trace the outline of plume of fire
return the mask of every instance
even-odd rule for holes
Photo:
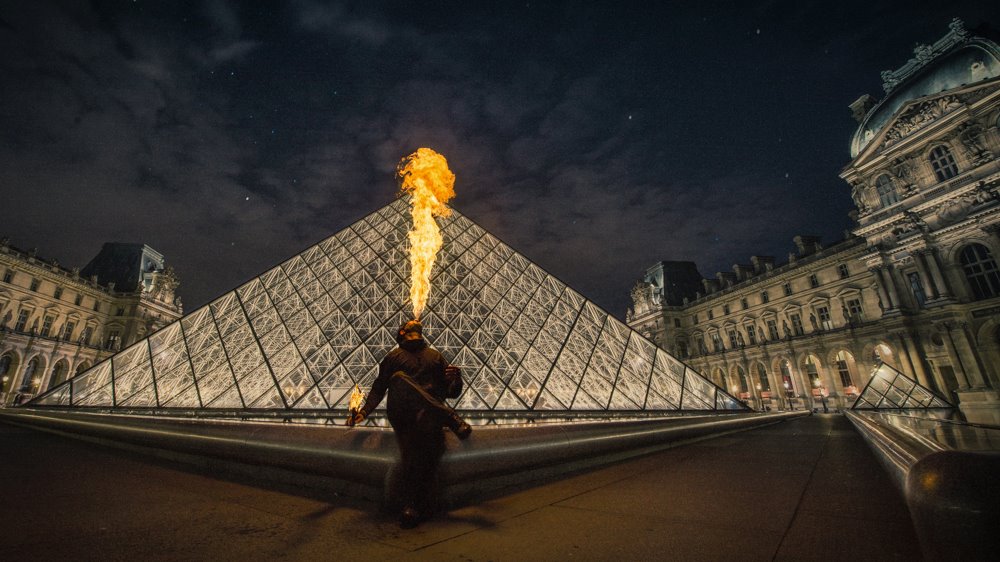
[[[352,416],[358,412],[359,412],[363,405],[365,399],[365,395],[356,384],[352,392],[349,402],[349,411]]]
[[[430,275],[438,252],[443,244],[443,239],[434,217],[448,217],[450,213],[447,203],[454,195],[455,176],[448,167],[445,157],[429,148],[419,148],[416,152],[402,159],[397,168],[397,174],[400,178],[402,191],[411,193],[411,211],[414,227],[409,231],[411,274],[411,286],[410,295],[415,319],[419,320],[430,293]]]

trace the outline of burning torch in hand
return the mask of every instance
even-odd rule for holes
[[[356,384],[352,392],[349,403],[349,416],[346,424],[348,427],[352,427],[364,420],[366,416],[362,410],[365,399],[365,395]]]

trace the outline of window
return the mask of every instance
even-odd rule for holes
[[[812,388],[820,388],[820,381],[817,367],[813,360],[812,356],[807,356],[805,362],[805,369]]]
[[[767,376],[766,369],[762,363],[756,363],[756,370],[758,381],[759,389],[763,392],[770,392],[771,388]]]
[[[12,283],[13,277],[13,271],[9,269],[5,271],[3,278],[3,282],[8,284]]]
[[[726,315],[730,314],[730,308],[728,304],[724,304],[723,307],[723,314]]]
[[[849,317],[852,322],[863,322],[863,307],[860,299],[849,299],[846,305],[849,313]]]
[[[833,328],[832,323],[830,312],[828,307],[823,306],[817,308],[817,312],[819,317],[819,323],[821,328],[825,330],[829,330]]]
[[[791,375],[790,364],[788,361],[781,361],[781,370],[782,384],[788,397],[793,397],[795,393],[795,390]]]
[[[97,312],[101,311],[100,310],[100,303],[96,298],[93,306],[93,310]]]
[[[819,283],[818,278],[816,274],[812,274],[810,275],[809,276],[809,281],[811,288],[815,288],[819,286]]]
[[[735,329],[729,329],[727,332],[728,338],[730,343],[730,347],[733,349],[737,348],[739,345]]]
[[[32,279],[32,280],[30,284],[30,290],[34,292],[38,290],[40,283],[41,282],[37,279]]]
[[[797,336],[805,335],[804,334],[803,326],[801,320],[800,315],[796,313],[789,314],[789,318],[792,324],[793,334]]]
[[[848,267],[846,264],[840,264],[838,267],[838,272],[841,279],[847,279],[850,275]]]
[[[54,293],[54,298],[56,299],[60,299],[63,293],[63,288],[61,287],[56,287]]]
[[[77,306],[80,306],[82,302],[82,295],[78,294],[77,294],[74,300],[74,304]]]
[[[918,272],[909,272],[907,276],[915,300],[919,308],[924,308],[926,303],[926,296]]]
[[[898,202],[898,198],[896,190],[891,179],[887,174],[882,174],[876,180],[876,191],[880,202],[881,208],[886,208]]]
[[[125,308],[121,306],[117,307],[115,315],[118,316],[123,316],[125,311]]]
[[[779,338],[778,328],[777,326],[776,319],[772,318],[767,318],[766,322],[769,338],[773,341],[777,341]]]
[[[693,325],[697,325],[699,322],[699,315],[696,311],[693,316]]]
[[[958,175],[958,169],[954,159],[950,151],[947,146],[941,145],[936,147],[931,151],[929,159],[938,181],[945,181]]]
[[[676,328],[680,328],[681,326],[681,321],[679,318],[675,318],[674,321],[674,325]]]
[[[743,310],[749,309],[748,308],[748,302],[747,298],[741,298],[741,306]]]
[[[844,388],[853,386],[852,380],[848,366],[848,355],[845,351],[840,351],[837,356],[836,364],[838,373],[840,377],[841,383]]]
[[[783,286],[783,291],[785,296],[789,296],[792,295],[792,288],[790,283],[785,283]]]
[[[19,312],[17,320],[14,327],[14,331],[23,332],[25,328],[28,319],[29,311],[23,309]]]
[[[714,316],[713,311],[714,310],[709,309],[707,312],[707,314],[708,320],[712,320]]]
[[[120,330],[115,329],[110,331],[107,338],[105,345],[106,349],[110,350],[117,349],[120,342]]]
[[[723,350],[723,346],[721,338],[717,331],[711,334],[713,346],[714,351],[718,352]]]
[[[688,350],[687,343],[682,340],[678,340],[677,345],[678,353],[681,358],[688,358]]]
[[[767,291],[762,291],[760,295],[761,300],[762,304],[765,304],[769,302],[769,296]]]
[[[986,247],[980,244],[971,244],[963,249],[960,255],[960,262],[975,299],[978,300],[1000,296],[1000,272],[995,261]]]
[[[704,355],[707,354],[707,348],[705,344],[703,336],[699,335],[700,336],[696,336],[696,340],[700,354]]]
[[[80,341],[83,345],[90,345],[90,341],[92,336],[93,330],[91,326],[86,326],[81,334]]]
[[[42,328],[40,334],[43,337],[48,337],[50,334],[54,317],[49,315],[45,315],[43,319],[43,323]]]
[[[754,324],[746,324],[745,329],[747,336],[747,340],[750,345],[756,345],[756,330]]]
[[[746,374],[744,370],[741,366],[737,365],[737,372],[739,383],[739,390],[741,393],[745,393],[749,392],[749,388],[747,379]]]
[[[64,327],[63,332],[63,339],[67,341],[71,339],[72,335],[75,330],[75,321],[67,321]]]

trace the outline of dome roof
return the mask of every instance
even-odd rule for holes
[[[1000,76],[1000,45],[986,38],[969,36],[960,20],[954,19],[949,34],[931,46],[921,45],[914,49],[915,57],[897,71],[884,71],[882,75],[887,96],[868,111],[854,135],[851,144],[851,157],[855,158],[891,119],[898,110],[912,100]]]

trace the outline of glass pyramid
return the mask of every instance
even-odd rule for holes
[[[353,385],[370,388],[383,355],[395,347],[394,330],[410,317],[408,231],[411,225],[408,200],[401,198],[30,402],[34,406],[171,409],[254,409],[309,410],[346,409]],[[737,400],[458,213],[440,221],[445,242],[434,268],[431,296],[422,319],[428,341],[464,372],[465,389],[454,405],[465,411],[611,411],[746,410]]]
[[[955,408],[951,404],[940,398],[930,390],[893,368],[884,363],[876,367],[868,383],[852,407],[858,410],[903,409]]]

